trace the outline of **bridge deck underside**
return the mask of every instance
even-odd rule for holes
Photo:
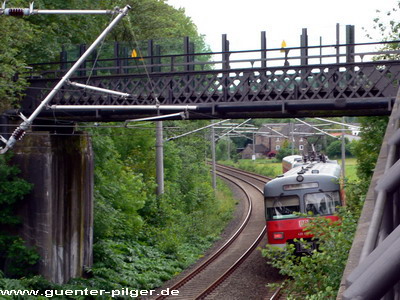
[[[129,73],[130,69],[104,70],[104,74],[97,72],[96,76],[86,77],[74,77],[72,81],[131,94],[125,98],[66,86],[59,91],[51,104],[64,105],[121,105],[154,105],[156,96],[161,105],[197,105],[198,109],[189,113],[190,119],[260,117],[323,116],[348,115],[372,115],[389,114],[391,105],[394,100],[400,76],[400,66],[393,62],[384,62],[340,64],[328,65],[269,68],[263,68],[199,71],[164,73],[136,74]],[[78,119],[114,121],[122,120],[127,117],[154,115],[154,111],[132,109],[123,111],[85,110],[74,112],[74,116],[61,110],[57,112],[57,116],[69,119]],[[37,78],[31,80],[31,89],[23,103],[23,112],[28,113],[34,109],[57,82],[58,78]],[[54,111],[46,110],[41,116],[54,116]]]

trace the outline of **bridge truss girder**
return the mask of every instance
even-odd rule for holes
[[[372,62],[346,63],[326,65],[312,65],[291,67],[257,68],[199,71],[140,74],[129,73],[130,69],[118,68],[118,74],[113,74],[90,77],[89,85],[114,90],[129,94],[128,98],[98,93],[67,86],[60,90],[49,105],[57,105],[57,111],[49,109],[42,112],[41,117],[57,116],[64,119],[86,121],[121,121],[130,118],[155,115],[154,109],[136,111],[135,109],[110,110],[106,108],[93,110],[90,105],[116,105],[120,106],[145,105],[154,105],[156,97],[161,105],[196,105],[198,109],[188,112],[188,119],[233,118],[267,118],[310,117],[354,115],[388,115],[395,97],[400,76],[400,65],[395,61],[376,61]],[[32,92],[27,94],[22,107],[25,114],[33,110],[51,87],[56,83],[58,79],[34,78],[31,82]],[[71,115],[71,111],[63,111],[62,105],[78,105],[83,106]],[[87,84],[87,77],[73,77],[71,81]]]

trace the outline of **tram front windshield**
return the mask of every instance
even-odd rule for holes
[[[305,202],[306,213],[310,215],[333,215],[336,211],[336,207],[340,205],[340,199],[339,192],[335,191],[336,192],[324,192],[312,193],[306,194],[304,198]]]
[[[291,218],[295,218],[297,217],[296,213],[300,212],[300,201],[298,195],[288,195],[290,196],[268,197],[266,198],[267,218],[271,220],[286,219]]]

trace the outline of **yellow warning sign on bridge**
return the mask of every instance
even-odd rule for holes
[[[281,44],[281,48],[280,52],[285,52],[285,49],[283,49],[287,47],[286,41],[284,39]]]

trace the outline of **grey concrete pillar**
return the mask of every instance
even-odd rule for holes
[[[82,135],[68,136],[52,136],[46,133],[39,136],[27,136],[15,147],[13,160],[20,168],[25,179],[34,185],[32,192],[26,196],[19,209],[22,220],[21,236],[26,240],[28,244],[37,248],[41,257],[39,264],[39,273],[52,282],[63,283],[72,278],[82,276],[84,266],[92,266],[93,226],[93,156],[90,138]]]

